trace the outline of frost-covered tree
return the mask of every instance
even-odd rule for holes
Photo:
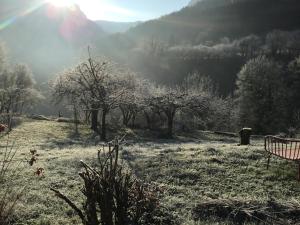
[[[272,133],[276,132],[282,127],[285,117],[285,109],[284,105],[285,95],[282,77],[282,68],[278,63],[264,56],[259,56],[259,57],[249,60],[244,66],[238,75],[237,84],[237,89],[236,93],[238,97],[240,122],[242,126],[247,126],[253,128],[255,132],[264,133]]]
[[[186,98],[186,94],[182,92],[179,88],[162,87],[158,87],[153,94],[149,100],[149,104],[151,108],[155,111],[159,113],[162,113],[167,119],[167,136],[172,138],[173,134],[173,130],[174,120],[177,113],[183,108],[187,106]]]
[[[294,127],[300,128],[300,100],[299,102],[300,96],[300,57],[297,58],[288,64],[288,77],[287,84],[288,88],[287,90],[289,94],[288,96],[289,104],[289,108],[290,118],[292,118],[291,122],[291,126]]]
[[[14,66],[10,66],[7,60],[4,48],[0,46],[0,113],[4,113],[8,114],[13,113],[22,113],[25,107],[31,106],[33,104],[38,100],[42,98],[41,94],[35,88],[35,82],[33,78],[32,73],[28,66],[24,64],[18,64]]]
[[[129,73],[125,75],[123,75],[123,86],[126,90],[123,95],[119,105],[120,110],[122,114],[123,120],[123,125],[128,126],[131,120],[131,124],[134,128],[135,124],[135,121],[138,113],[142,112],[147,106],[145,100],[147,98],[147,94],[149,91],[151,84],[149,81],[139,78],[134,74],[133,73]]]
[[[107,132],[106,120],[108,113],[113,109],[118,107],[127,87],[123,85],[124,81],[118,73],[117,69],[111,62],[94,58],[89,54],[88,59],[80,63],[76,66],[62,73],[57,79],[53,86],[54,97],[59,99],[67,98],[68,101],[75,101],[81,105],[83,111],[91,112],[91,129],[98,133],[99,132],[98,123],[98,114],[101,113],[101,130],[100,135],[102,140],[106,140],[106,130]]]

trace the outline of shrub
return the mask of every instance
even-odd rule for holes
[[[16,150],[14,150],[13,145],[9,147],[9,141],[7,141],[6,147],[0,149],[0,224],[3,225],[10,224],[14,213],[15,208],[23,193],[24,188],[20,190],[18,187],[14,186],[14,181],[18,171],[18,164],[16,165],[14,158],[16,154]]]
[[[108,145],[108,150],[104,150],[98,152],[99,167],[95,169],[83,162],[81,162],[83,166],[83,171],[79,174],[83,181],[84,185],[82,192],[85,200],[83,204],[83,209],[78,208],[69,198],[57,190],[51,188],[51,190],[55,192],[57,196],[66,202],[78,215],[81,219],[84,225],[99,225],[97,224],[108,225],[145,224],[150,224],[150,221],[154,221],[154,217],[153,215],[158,205],[158,199],[153,187],[135,179],[132,173],[129,172],[124,166],[119,163],[119,140],[116,140]]]
[[[239,107],[240,125],[244,127],[251,127],[255,132],[264,134],[265,133],[275,133],[284,128],[286,115],[285,100],[285,93],[282,78],[282,67],[275,61],[264,56],[260,56],[256,58],[249,60],[242,69],[238,75],[237,84],[237,92]]]

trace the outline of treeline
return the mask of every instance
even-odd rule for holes
[[[191,3],[190,1],[189,6],[192,6],[196,4],[202,4],[200,5],[202,9],[206,9],[219,7],[227,5],[232,4],[238,3],[244,1],[254,1],[252,0],[191,0]]]
[[[73,108],[75,122],[81,117],[91,124],[91,129],[100,134],[104,141],[107,137],[108,122],[110,127],[123,126],[163,131],[164,137],[172,137],[175,131],[179,130],[187,132],[198,129],[204,129],[228,131],[236,131],[242,127],[252,127],[255,133],[264,134],[274,134],[278,132],[287,132],[291,130],[295,131],[300,128],[300,105],[299,101],[300,93],[300,58],[285,62],[272,55],[260,55],[248,60],[237,75],[236,89],[233,95],[226,97],[221,97],[212,80],[208,77],[196,72],[189,75],[181,82],[174,85],[158,85],[137,76],[132,72],[122,69],[118,66],[108,61],[94,58],[90,56],[87,60],[59,75],[52,85],[54,98],[58,102],[65,101]]]
[[[131,57],[126,57],[122,62],[130,65],[134,70],[139,72],[144,75],[147,79],[164,84],[177,84],[182,82],[187,75],[196,71],[202,74],[209,76],[217,85],[221,94],[225,96],[234,93],[236,77],[242,66],[250,59],[262,55],[266,55],[270,57],[274,57],[282,61],[286,62],[290,61],[300,54],[300,30],[290,31],[275,30],[261,36],[252,34],[238,39],[230,40],[227,36],[217,41],[208,41],[197,45],[187,44],[176,45],[173,41],[165,42],[155,38],[151,38],[134,47],[130,52],[124,51]],[[117,55],[122,55],[122,52]]]
[[[8,121],[12,114],[22,114],[29,107],[34,105],[42,97],[38,90],[35,89],[35,82],[33,78],[32,73],[28,66],[24,64],[18,64],[13,66],[9,63],[4,45],[0,43],[0,122],[4,122],[8,124],[11,121]]]
[[[231,39],[235,39],[252,34],[263,35],[275,29],[290,30],[299,29],[299,11],[300,5],[298,0],[259,0],[229,1],[213,1],[202,1],[192,7],[187,7],[178,12],[173,13],[155,20],[144,23],[129,31],[127,35],[136,40],[153,36],[165,42],[169,40],[172,35],[176,44],[188,43],[195,44],[207,41],[217,41],[224,37],[228,37]],[[231,4],[233,2],[236,4]]]
[[[182,45],[172,46],[165,49],[165,52],[171,56],[176,57],[180,57],[184,59],[190,59],[194,58],[205,59],[214,59],[212,58],[222,59],[231,57],[236,56],[240,56],[248,58],[252,58],[258,55],[265,55],[294,57],[300,54],[300,30],[288,31],[275,30],[270,32],[263,36],[260,36],[252,34],[242,38],[232,41],[226,37],[222,38],[218,43],[210,42],[206,42],[205,44],[195,45]],[[159,50],[162,52],[163,50]]]
[[[89,58],[78,65],[62,73],[55,81],[52,85],[53,89],[53,97],[57,102],[66,101],[73,108],[75,122],[81,114],[91,125],[91,129],[100,134],[102,140],[106,140],[107,136],[107,121],[109,117],[113,127],[121,123],[126,126],[146,128],[154,130],[163,130],[165,137],[173,137],[174,128],[184,130],[218,128],[227,130],[232,128],[233,124],[228,123],[232,116],[232,106],[233,102],[228,98],[222,98],[217,95],[211,80],[196,73],[189,76],[180,84],[173,86],[159,86],[147,80],[142,79],[130,72],[122,70],[112,63],[104,60],[95,59],[89,55]]]

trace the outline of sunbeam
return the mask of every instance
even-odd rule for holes
[[[69,7],[74,5],[75,3],[75,1],[73,0],[46,0],[47,2],[57,7]]]
[[[16,15],[6,19],[4,21],[0,21],[0,31],[6,28],[20,18],[25,16],[33,12],[42,6],[45,2],[40,2],[32,5],[28,8],[20,12]]]

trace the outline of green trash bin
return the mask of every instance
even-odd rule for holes
[[[244,129],[240,130],[239,135],[240,133],[240,145],[250,145],[250,138],[252,133],[252,129],[250,128],[242,128]]]

